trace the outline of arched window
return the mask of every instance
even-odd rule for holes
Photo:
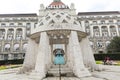
[[[117,36],[116,27],[114,26],[110,26],[110,30],[111,34],[113,37],[116,36]]]
[[[26,51],[27,49],[28,44],[26,43],[24,43],[23,46],[23,51]]]
[[[7,34],[7,38],[8,40],[12,40],[13,38],[14,33],[14,29],[9,29]]]
[[[103,46],[103,42],[100,40],[98,40],[97,45],[98,48],[102,48]]]
[[[110,41],[106,41],[106,48],[110,43]]]
[[[16,30],[16,39],[18,40],[22,39],[22,36],[23,32],[21,28],[20,28]]]
[[[0,29],[0,40],[4,39],[5,33],[5,29]]]
[[[100,36],[99,27],[98,26],[94,26],[93,29],[94,35],[95,37],[99,37]]]
[[[19,51],[20,49],[20,45],[16,43],[15,45],[14,43],[14,49],[13,47],[14,51]]]
[[[101,28],[102,32],[102,36],[107,37],[108,35],[108,33],[107,26],[102,26]]]
[[[34,23],[34,28],[38,27],[37,26],[37,23]],[[43,23],[39,24],[42,25],[43,25]]]
[[[89,22],[87,21],[85,21],[85,25],[86,27],[89,26]]]
[[[5,44],[4,51],[8,51],[6,52],[10,51],[10,44],[8,43],[9,44]]]
[[[26,29],[29,30],[31,26],[31,23],[26,23]]]

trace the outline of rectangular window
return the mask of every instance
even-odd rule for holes
[[[101,24],[105,24],[105,21],[103,20],[102,19]]]
[[[2,23],[1,26],[3,26],[3,27],[7,25],[4,23]]]
[[[18,26],[22,26],[23,24],[22,23],[18,23]]]
[[[10,23],[10,26],[14,26],[14,23]]]
[[[93,24],[97,24],[97,21],[93,21]]]
[[[18,58],[18,54],[14,54],[14,59],[17,59]]]

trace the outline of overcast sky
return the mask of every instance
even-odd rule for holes
[[[54,0],[0,0],[0,14],[4,14],[15,13],[38,13],[39,8],[40,4],[45,4],[43,5],[47,6]],[[75,5],[75,9],[76,7],[77,12],[86,12],[90,11],[88,12],[93,11],[120,11],[120,0],[62,0],[62,2],[69,6],[70,6],[71,3],[74,3]]]

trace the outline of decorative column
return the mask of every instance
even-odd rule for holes
[[[47,48],[48,49],[49,48],[48,41],[49,43],[48,38],[48,37],[46,33],[47,32],[42,32],[40,35],[40,40],[39,45],[37,58],[36,62],[35,69],[36,76],[40,79],[44,78],[46,75],[46,70],[47,72],[46,67],[46,59],[47,61],[46,56],[48,55],[46,55],[48,52]]]
[[[117,25],[115,26],[116,30],[117,36],[119,36],[118,26]]]
[[[90,26],[90,32],[92,38],[94,34],[93,31],[93,26]]]
[[[102,33],[101,26],[99,26],[100,36],[101,37],[102,37]]]
[[[27,50],[25,55],[25,59],[23,65],[23,66],[19,72],[19,73],[23,73],[31,71],[34,69],[36,60],[36,53],[37,43],[33,40],[30,38],[28,38],[28,45]]]
[[[82,47],[81,48],[83,52],[83,56],[84,60],[86,66],[91,68],[91,71],[98,70],[102,70],[102,68],[96,65],[95,59],[94,58],[92,49],[90,45],[90,43],[88,37],[87,37],[83,39],[82,40],[80,43],[80,44]]]
[[[90,72],[87,70],[87,67],[86,69],[83,63],[82,53],[81,48],[79,43],[78,36],[76,31],[71,31],[71,33],[70,37],[69,42],[72,42],[70,44],[72,48],[70,48],[72,51],[74,61],[74,65],[73,69],[74,67],[73,71],[76,76],[79,77],[91,76]]]
[[[7,40],[8,30],[6,27],[5,32],[5,40]]]
[[[111,37],[110,27],[108,26],[107,25],[109,37]]]
[[[23,32],[22,37],[24,40],[26,36],[26,29],[24,28],[22,28]]]
[[[16,29],[14,29],[14,34],[13,39],[16,39]]]

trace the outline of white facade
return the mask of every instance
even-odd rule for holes
[[[58,65],[54,63],[56,53],[54,52],[57,48],[55,50],[54,45],[61,44],[63,45],[64,43],[64,48],[63,52],[65,53],[60,52],[60,54],[63,54],[63,58],[65,59],[65,63],[63,64],[61,64],[61,74],[65,74],[66,76],[72,74],[71,76],[81,77],[85,77],[93,75],[90,72],[90,71],[101,70],[103,69],[97,65],[96,66],[95,60],[93,54],[92,48],[90,46],[88,36],[86,32],[85,32],[77,19],[76,13],[72,3],[71,8],[70,8],[66,6],[60,0],[56,1],[53,1],[50,5],[49,7],[45,8],[41,4],[40,12],[38,20],[38,23],[36,27],[31,27],[31,31],[30,36],[28,41],[28,45],[26,54],[24,62],[22,67],[19,72],[19,73],[23,74],[26,73],[30,73],[30,75],[36,77],[40,79],[40,80],[46,77],[48,76],[46,75],[53,75],[54,77],[59,75],[59,70]],[[64,8],[62,7],[59,6],[64,6]],[[89,67],[89,71],[88,69]]]
[[[109,44],[111,39],[116,36],[120,36],[120,12],[118,11],[107,11],[109,12],[105,11],[107,12],[87,12],[83,13],[85,12],[78,13],[78,18],[80,22],[81,20],[81,24],[84,28],[84,32],[85,31],[89,34],[89,38],[91,42],[91,45],[95,53],[102,53],[106,52],[106,48],[108,44]]]
[[[30,32],[30,30],[31,26],[35,26],[35,25],[37,22],[37,15],[35,14],[0,14],[0,60],[10,60],[19,59],[23,59],[25,55],[27,44],[27,37],[29,36]]]
[[[34,33],[35,30],[35,32],[39,29],[34,30],[39,25],[43,25],[42,22],[43,22],[46,24],[53,23],[57,21],[57,17],[58,18],[61,16],[65,19],[63,22],[67,22],[66,21],[69,23],[73,22],[75,24],[80,24],[83,30],[89,34],[89,36],[90,44],[93,49],[94,53],[102,53],[106,52],[106,47],[110,42],[111,39],[115,36],[120,36],[120,13],[119,11],[115,11],[97,12],[79,12],[78,15],[74,15],[77,13],[75,13],[74,4],[71,4],[70,8],[73,10],[69,11],[68,9],[69,7],[65,5],[61,6],[49,5],[48,7],[44,7],[43,3],[42,5],[41,3],[41,8],[39,11],[39,15],[41,15],[42,16],[38,16],[35,14],[0,14],[0,60],[4,60],[9,59],[7,60],[14,59],[20,59],[24,58],[24,55],[27,43],[28,42],[27,37],[31,33]],[[64,15],[57,13],[56,15],[56,18],[54,14],[50,16],[55,18],[53,22],[52,20],[44,20],[46,19],[41,20],[41,17],[46,16],[48,12],[53,11],[49,9],[53,9],[54,8],[58,8],[65,9],[64,13],[63,13]],[[76,20],[80,21],[78,22],[69,21],[69,14],[67,17],[67,14],[68,10],[70,14],[73,15],[78,16],[74,19]],[[49,29],[48,25],[47,27],[43,27],[44,29],[42,30],[49,30]],[[44,11],[45,8],[47,8],[47,11]],[[56,26],[60,27],[58,24],[54,26]],[[33,31],[31,32],[31,29],[34,29]],[[77,30],[78,30],[77,26],[76,29]],[[61,15],[59,16],[57,16],[57,15]],[[68,29],[67,26],[66,29]],[[69,26],[71,25],[66,25]],[[74,28],[75,30],[75,25]],[[62,2],[61,4],[63,4]],[[49,19],[49,17],[47,18]],[[60,19],[62,19],[61,17]],[[37,24],[38,23],[40,24]],[[72,30],[72,27],[71,28]]]

